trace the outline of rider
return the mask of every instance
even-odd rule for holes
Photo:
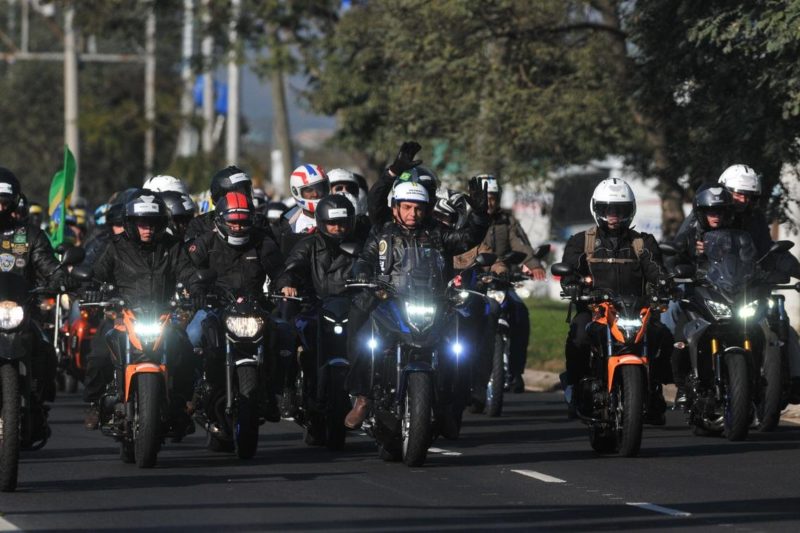
[[[633,191],[625,181],[614,177],[600,182],[594,191],[589,205],[597,226],[571,236],[566,245],[562,261],[575,269],[574,275],[562,278],[561,283],[565,293],[575,296],[580,294],[583,280],[590,277],[593,288],[610,290],[619,295],[644,297],[662,280],[662,267],[660,250],[653,236],[629,229],[637,209]],[[573,389],[589,371],[590,345],[587,328],[592,320],[591,312],[585,303],[577,302],[577,312],[571,322],[565,346],[567,383]],[[651,362],[651,385],[647,423],[663,425],[665,406],[660,383],[666,380],[662,366],[669,366],[668,351]],[[656,346],[666,345],[669,338],[666,328],[651,320],[651,338]],[[573,393],[570,405],[570,414],[574,411],[576,397]]]
[[[254,209],[251,196],[239,191],[229,191],[216,201],[213,231],[198,235],[188,246],[188,255],[197,269],[210,269],[216,273],[215,284],[235,294],[262,295],[265,278],[275,279],[283,265],[283,257],[276,243],[264,229],[254,225]],[[189,337],[195,349],[203,347],[203,332],[208,326],[219,327],[220,310],[207,310],[202,288],[190,288],[190,292],[196,296],[196,305],[199,310],[187,328]],[[267,395],[265,419],[275,422],[281,420],[273,392]]]
[[[170,223],[167,231],[182,241],[185,241],[186,230],[197,212],[197,206],[191,196],[186,193],[182,193],[175,191],[165,191],[158,194],[165,203],[168,209],[170,217]]]
[[[425,187],[414,181],[398,181],[393,188],[391,197],[392,220],[373,228],[353,269],[357,279],[365,280],[376,274],[391,276],[399,271],[401,258],[409,248],[422,248],[436,250],[443,255],[444,263],[442,267],[445,280],[452,275],[453,256],[464,252],[479,243],[485,234],[487,223],[485,198],[475,203],[465,228],[452,230],[435,221],[430,215],[431,207],[429,195]],[[355,298],[350,312],[348,326],[348,354],[352,359],[352,365],[348,379],[348,386],[352,395],[356,396],[354,407],[346,417],[345,425],[351,428],[359,427],[367,415],[369,387],[369,354],[365,349],[366,342],[356,342],[356,337],[363,341],[369,327],[365,324],[378,302],[375,296],[365,292]],[[458,430],[445,423],[446,432],[453,437]]]
[[[0,167],[0,238],[2,245],[0,252],[0,271],[21,275],[31,287],[42,286],[46,281],[49,287],[59,287],[65,277],[60,269],[50,242],[45,233],[39,227],[27,224],[13,217],[20,201],[21,187],[17,178],[9,169]],[[28,445],[34,442],[46,439],[49,434],[47,423],[47,410],[43,403],[54,401],[56,368],[57,362],[53,346],[44,340],[44,335],[37,323],[31,320],[32,329],[31,372],[33,378],[32,395],[33,434],[31,441],[23,444]]]
[[[282,216],[280,223],[280,245],[283,252],[287,254],[303,235],[316,232],[316,221],[314,216],[317,205],[321,199],[328,195],[330,191],[330,184],[328,176],[323,168],[314,164],[305,164],[295,168],[290,177],[290,191],[297,204]]]
[[[497,255],[499,265],[492,270],[505,271],[502,258],[514,251],[524,253],[526,257],[522,264],[522,272],[530,276],[535,280],[542,281],[546,279],[546,273],[539,260],[534,257],[534,251],[524,230],[511,212],[500,208],[501,188],[494,176],[484,174],[472,177],[469,181],[469,191],[473,201],[484,194],[488,195],[488,210],[490,225],[482,244],[485,249]],[[530,331],[529,313],[527,307],[513,289],[508,294],[511,307],[510,317],[513,323],[509,324],[512,333],[510,344],[509,371],[512,377],[511,391],[517,393],[524,392],[524,382],[522,376],[525,367]]]
[[[229,192],[240,192],[251,199],[252,197],[252,182],[250,178],[243,170],[236,166],[231,165],[216,172],[212,178],[210,186],[210,194],[212,202],[216,205],[222,197]],[[203,234],[213,232],[216,226],[215,222],[216,214],[214,210],[210,210],[192,219],[187,228],[185,234],[185,240],[188,242]]]
[[[186,282],[194,271],[179,241],[166,232],[169,216],[166,206],[154,191],[143,189],[131,195],[125,205],[123,218],[124,232],[113,236],[110,242],[92,267],[94,280],[114,285],[115,294],[125,300],[127,305],[133,307],[154,302],[168,302],[174,294],[177,282]],[[86,429],[97,429],[99,422],[99,409],[97,404],[107,385],[113,378],[113,366],[104,334],[114,326],[112,321],[106,319],[99,327],[92,341],[85,384],[84,400],[90,403],[85,420]],[[175,401],[172,408],[185,415],[185,402],[191,399],[194,361],[191,347],[184,335],[175,330],[170,330],[169,344],[175,347],[180,363],[170,370],[174,380]],[[88,290],[83,299],[89,302],[99,301],[105,296],[96,290]],[[186,415],[186,429],[189,433],[194,429]]]

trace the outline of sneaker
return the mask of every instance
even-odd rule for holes
[[[98,403],[92,402],[87,409],[84,420],[84,425],[87,430],[94,430],[98,429],[99,425],[99,418],[100,416]]]

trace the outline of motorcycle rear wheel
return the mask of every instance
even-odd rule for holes
[[[134,420],[134,444],[136,465],[140,468],[151,468],[155,466],[162,436],[162,425],[161,414],[163,387],[163,377],[158,373],[144,373],[137,376],[136,395],[134,401],[136,406]]]
[[[408,386],[402,423],[403,439],[402,445],[403,459],[405,465],[415,467],[424,464],[429,446],[432,441],[432,426],[431,422],[433,401],[433,386],[430,374],[422,372],[413,372],[408,377]]]
[[[235,449],[237,456],[241,459],[249,459],[255,456],[257,450],[259,425],[258,414],[258,389],[259,383],[257,366],[241,366],[237,368],[238,388],[236,416],[233,424]]]
[[[487,387],[487,392],[486,409],[489,417],[498,417],[502,415],[506,374],[504,360],[504,356],[508,348],[508,338],[504,335],[497,335],[495,338],[491,377]]]
[[[15,365],[9,364],[3,364],[0,368],[0,399],[3,403],[0,407],[0,462],[0,491],[7,492],[14,491],[17,487],[20,446],[21,437],[20,432],[21,409],[20,400],[20,387],[18,371]]]
[[[744,440],[747,436],[751,419],[750,406],[751,400],[748,377],[748,363],[744,353],[731,352],[725,355],[725,365],[723,378],[725,382],[724,415],[724,432],[729,441],[737,441]]]
[[[757,411],[759,420],[758,431],[765,432],[772,431],[779,425],[782,397],[782,367],[780,357],[765,357],[763,364],[763,378],[764,382],[761,386],[761,396]]]

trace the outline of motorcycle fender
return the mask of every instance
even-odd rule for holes
[[[22,359],[29,355],[29,348],[32,341],[28,335],[27,342],[24,342],[22,331],[8,333],[0,333],[0,359],[11,361]]]
[[[328,360],[323,366],[326,367],[349,367],[350,365],[348,360],[340,357],[336,357]]]
[[[636,355],[632,355],[624,354],[626,355],[613,356],[608,358],[607,362],[608,374],[607,383],[609,393],[613,388],[617,367],[623,365],[635,365],[646,366],[648,362],[647,358]]]
[[[125,395],[122,402],[127,402],[129,397],[130,388],[136,375],[146,373],[162,373],[166,386],[167,378],[168,378],[166,365],[159,365],[150,362],[128,365],[125,370]]]
[[[396,398],[399,402],[405,395],[407,386],[408,375],[412,373],[424,372],[429,373],[433,373],[434,369],[429,363],[421,361],[412,361],[402,371],[403,374],[401,383],[399,385]]]

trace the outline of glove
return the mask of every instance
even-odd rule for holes
[[[207,305],[207,300],[206,295],[202,292],[194,292],[191,297],[193,307],[197,310],[205,308]]]
[[[93,290],[88,290],[84,292],[83,297],[84,302],[89,303],[95,303],[103,301],[103,296],[101,291]]]
[[[477,194],[473,201],[472,205],[475,212],[482,215],[486,215],[488,212],[488,183],[484,183],[483,191]]]
[[[581,289],[580,285],[576,284],[569,284],[562,287],[563,293],[570,298],[574,299],[578,298],[581,294]]]
[[[414,141],[407,141],[402,144],[398,153],[393,163],[389,166],[389,170],[396,176],[400,176],[404,172],[409,170],[417,166],[422,163],[422,160],[414,160],[414,156],[418,153],[421,148],[420,144]]]
[[[358,272],[355,276],[355,281],[358,283],[366,283],[369,281],[368,276],[366,272]]]

